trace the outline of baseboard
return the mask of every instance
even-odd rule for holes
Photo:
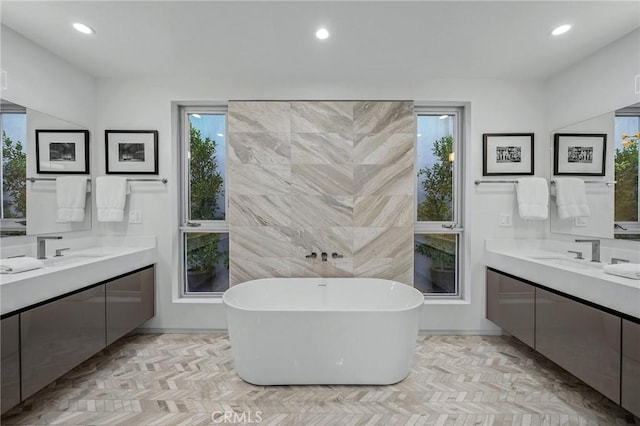
[[[446,335],[479,336],[497,336],[505,334],[500,330],[484,329],[486,330],[430,330],[424,329],[419,331],[419,335]]]
[[[229,332],[225,329],[184,329],[162,328],[140,328],[132,331],[131,334],[226,334]],[[484,329],[486,330],[419,330],[419,335],[468,335],[472,336],[507,335],[500,330]]]
[[[184,329],[162,328],[140,328],[132,331],[130,334],[226,334],[229,332],[225,329]]]

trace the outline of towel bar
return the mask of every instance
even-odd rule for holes
[[[512,183],[517,184],[517,180],[476,180],[474,181],[475,185],[479,185],[482,183]],[[598,184],[596,183],[604,184],[608,186],[614,185],[618,182],[616,181],[609,181],[589,180],[585,180],[584,182],[588,184]],[[555,180],[550,181],[552,185],[556,183]]]
[[[169,181],[165,178],[127,178],[127,181],[149,181],[147,182],[156,181],[161,182],[166,184]],[[54,181],[58,178],[50,177],[27,177],[26,180],[30,182],[41,181]],[[91,182],[91,178],[87,178],[88,181]]]

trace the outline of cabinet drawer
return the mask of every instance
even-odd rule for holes
[[[155,266],[117,279],[106,284],[106,296],[107,346],[154,316],[155,302],[154,298],[155,286]]]
[[[51,382],[105,347],[105,285],[100,285],[29,310],[20,314],[21,318],[22,384],[22,400],[27,398]]]
[[[534,347],[535,334],[534,330],[535,322],[535,288],[529,284],[491,270],[487,270],[487,318],[529,346]]]
[[[0,329],[1,344],[0,348],[1,354],[1,361],[0,367],[1,383],[0,395],[1,399],[1,414],[21,402],[20,401],[20,358],[19,335],[19,315],[6,318],[1,321],[1,331]]]
[[[621,326],[621,318],[565,297],[537,288],[536,289],[536,350],[557,364],[617,403],[620,402],[620,364],[621,350],[620,344]]]
[[[621,379],[622,383],[621,398],[621,406],[635,415],[640,417],[640,325],[627,320],[622,320],[622,372]]]

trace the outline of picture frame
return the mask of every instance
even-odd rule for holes
[[[35,129],[36,167],[37,174],[89,174],[90,170],[89,135],[89,130],[63,129]]]
[[[145,174],[158,175],[158,130],[105,130],[105,150],[106,174]]]
[[[607,138],[607,134],[585,133],[554,133],[554,175],[593,176],[604,176],[605,172],[606,142]]]
[[[524,175],[534,175],[534,133],[485,133],[483,136],[483,176]]]

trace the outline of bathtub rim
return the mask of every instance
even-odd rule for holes
[[[227,292],[238,286],[251,283],[268,280],[291,280],[295,279],[306,280],[320,280],[323,278],[298,278],[294,277],[278,278],[270,277],[272,278],[263,278],[246,281],[235,285],[230,288],[223,293],[222,298],[223,305],[240,311],[251,312],[282,312],[301,313],[305,312],[320,313],[330,313],[328,312],[343,313],[351,312],[358,313],[398,313],[410,311],[418,308],[424,305],[424,294],[412,286],[398,281],[379,278],[349,277],[345,278],[341,277],[328,277],[325,279],[358,279],[358,278],[370,280],[383,281],[391,283],[396,283],[407,287],[420,295],[420,301],[411,306],[395,309],[376,308],[368,309],[298,309],[252,308],[242,307],[228,301],[227,298]]]

